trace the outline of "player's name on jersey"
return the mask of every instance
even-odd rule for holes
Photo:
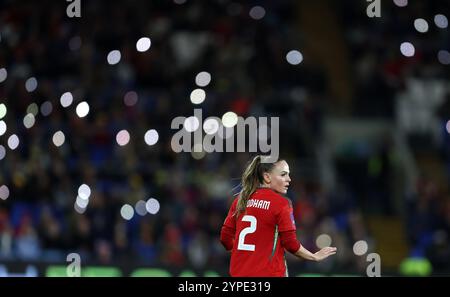
[[[250,199],[247,203],[247,207],[253,207],[268,210],[270,206],[270,201],[254,199]]]

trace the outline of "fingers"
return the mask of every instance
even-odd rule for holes
[[[327,255],[332,255],[336,254],[337,250],[337,248],[335,247],[326,247],[324,248],[323,249],[324,253]]]

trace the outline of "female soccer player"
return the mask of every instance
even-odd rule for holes
[[[302,246],[296,237],[296,228],[293,213],[292,202],[282,195],[287,193],[288,187],[291,180],[289,176],[289,166],[285,160],[279,160],[274,163],[261,163],[262,156],[256,156],[248,165],[242,176],[242,189],[239,195],[233,202],[221,230],[220,239],[226,250],[231,250],[230,275],[237,277],[251,276],[256,277],[277,277],[288,276],[284,253],[285,249],[298,257],[314,261],[320,261],[336,253],[336,247],[326,247],[313,254]]]

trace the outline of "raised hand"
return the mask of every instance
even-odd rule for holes
[[[320,261],[323,260],[328,257],[332,255],[336,254],[337,248],[335,247],[325,247],[323,248],[314,254],[316,261]]]

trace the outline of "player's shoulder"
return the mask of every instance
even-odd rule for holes
[[[287,197],[280,194],[277,195],[281,198],[279,200],[281,205],[283,206],[287,206],[286,205],[290,207],[291,209],[293,206],[293,204],[291,199]]]
[[[232,201],[231,204],[232,207],[236,206],[236,205],[238,202],[240,195],[237,195],[233,196],[230,200]]]
[[[292,207],[292,203],[291,199],[280,194],[272,190],[271,190],[269,191],[268,191],[270,199],[273,201],[281,207],[283,207],[287,205],[290,207]]]

